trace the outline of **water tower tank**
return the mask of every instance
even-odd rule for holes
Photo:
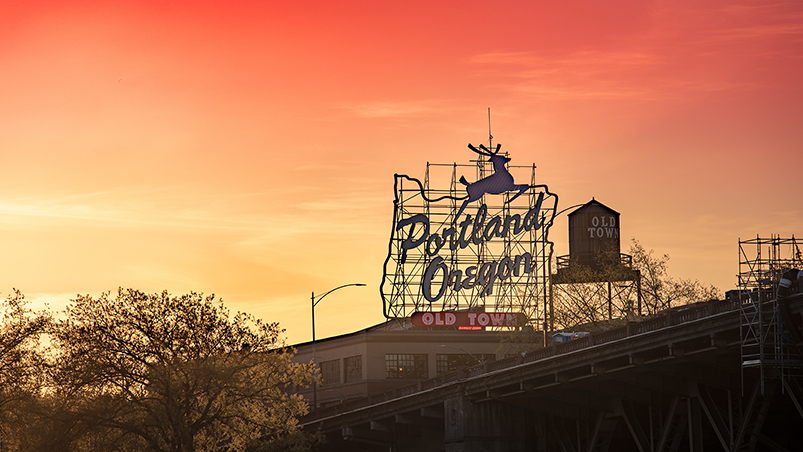
[[[608,256],[618,263],[620,252],[620,225],[619,220],[620,214],[592,198],[592,200],[569,215],[569,252],[571,261],[584,265],[593,266],[598,263],[597,258],[602,255]]]

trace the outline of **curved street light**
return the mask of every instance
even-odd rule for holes
[[[360,283],[352,283],[339,286],[330,290],[317,298],[316,302],[315,292],[312,292],[311,299],[312,325],[312,344],[313,348],[312,353],[312,361],[315,365],[315,345],[316,341],[315,332],[315,307],[329,294],[340,289],[351,286],[366,286],[366,284]],[[313,384],[313,410],[317,410],[317,388],[318,384],[316,378]]]

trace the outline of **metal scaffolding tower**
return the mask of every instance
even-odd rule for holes
[[[738,297],[740,301],[741,321],[740,335],[741,339],[742,381],[746,369],[757,369],[760,377],[762,396],[767,381],[780,378],[782,386],[786,388],[788,379],[800,379],[803,375],[803,362],[797,346],[784,331],[785,326],[782,317],[782,299],[778,295],[779,283],[784,272],[793,269],[803,269],[803,261],[799,247],[794,236],[788,239],[773,235],[769,238],[760,238],[739,241],[739,252]],[[786,328],[795,327],[788,324]]]

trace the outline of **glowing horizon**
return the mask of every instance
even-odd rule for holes
[[[124,287],[178,294],[192,291],[218,294],[232,311],[242,310],[285,327],[290,344],[310,339],[309,296],[354,281],[369,287],[343,289],[316,308],[316,332],[320,338],[355,331],[383,320],[378,288],[390,233],[394,173],[422,175],[427,162],[464,163],[473,158],[465,144],[487,142],[487,107],[491,108],[494,140],[510,151],[515,165],[537,164],[537,180],[560,196],[559,209],[596,199],[620,213],[623,253],[632,237],[659,254],[670,254],[669,273],[729,290],[736,284],[738,240],[773,234],[788,236],[803,231],[803,212],[796,197],[803,160],[803,6],[798,2],[725,1],[672,3],[639,1],[538,3],[417,2],[401,5],[367,2],[133,2],[13,2],[5,3],[0,21],[0,247],[5,258],[0,269],[0,297],[17,288],[32,300],[59,308],[78,293],[98,294]],[[568,254],[566,215],[550,230],[557,254]]]

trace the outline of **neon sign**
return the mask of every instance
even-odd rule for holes
[[[546,185],[535,185],[535,168],[533,164],[530,184],[516,184],[509,169],[530,168],[508,166],[511,158],[501,154],[499,145],[492,151],[482,145],[476,147],[469,145],[470,149],[482,157],[472,165],[459,165],[474,168],[477,173],[476,181],[470,184],[462,173],[458,178],[458,165],[428,165],[424,182],[405,175],[396,174],[393,228],[381,286],[386,318],[410,317],[414,312],[431,311],[481,310],[490,305],[495,312],[522,312],[530,318],[540,317],[538,305],[545,297],[545,289],[548,276],[547,263],[552,248],[546,237],[557,207],[557,196],[549,191]],[[448,188],[432,188],[436,178],[430,167],[452,169]]]
[[[462,327],[466,329],[480,329],[484,327],[517,327],[524,326],[527,320],[523,314],[490,312],[455,312],[446,311],[442,312],[416,312],[411,317],[411,324],[418,326],[453,326]]]

